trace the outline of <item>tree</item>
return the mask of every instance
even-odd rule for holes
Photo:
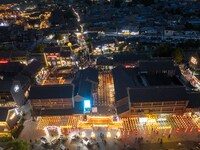
[[[44,21],[45,20],[45,16],[43,15],[41,15],[40,18],[41,21]]]
[[[57,40],[61,41],[63,39],[63,35],[59,34],[56,34],[54,37],[55,40]]]
[[[176,62],[177,63],[179,64],[182,63],[184,56],[183,58],[183,53],[181,49],[179,48],[177,48],[173,51],[172,56]]]
[[[126,45],[126,43],[123,43],[119,45],[118,49],[119,53],[120,51],[121,53]]]
[[[13,140],[9,142],[8,142],[6,150],[10,149],[15,150],[29,150],[29,146],[28,142],[21,140]]]
[[[159,57],[171,57],[173,49],[172,45],[168,44],[169,43],[165,43],[160,45],[156,48],[154,55],[154,56]]]
[[[38,44],[35,46],[35,50],[40,53],[43,53],[44,51],[45,46],[46,48],[46,44]]]

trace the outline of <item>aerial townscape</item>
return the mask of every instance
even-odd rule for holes
[[[0,150],[200,150],[200,0],[0,0]]]

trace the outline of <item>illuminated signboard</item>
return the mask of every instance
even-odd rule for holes
[[[197,65],[198,62],[196,58],[192,57],[191,56],[191,60],[190,60],[192,64]]]
[[[91,104],[90,100],[84,100],[84,113],[89,113],[91,108]]]
[[[4,64],[8,63],[8,60],[0,60],[0,64]]]
[[[50,55],[46,57],[50,58],[57,58],[57,56],[55,55]]]

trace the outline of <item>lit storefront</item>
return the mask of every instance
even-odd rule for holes
[[[57,66],[71,66],[72,64],[71,58],[70,55],[71,55],[70,51],[61,51],[61,48],[59,47],[47,47],[49,48],[45,48],[45,50],[43,51],[45,51],[44,55],[45,61],[47,66],[52,66],[50,67]]]
[[[0,108],[0,137],[9,137],[13,136],[11,134],[11,130],[15,125],[16,123],[19,119],[20,118],[19,113],[17,109],[10,109],[4,108]]]
[[[79,121],[77,126],[78,128],[87,129],[99,128],[99,127],[111,129],[121,129],[122,127],[122,122],[121,120],[117,120],[113,118],[116,116],[91,116],[87,115],[87,119],[85,120]]]
[[[198,53],[193,55],[189,58],[189,66],[194,70],[200,70],[200,67],[199,63],[200,59],[199,58],[199,54]]]

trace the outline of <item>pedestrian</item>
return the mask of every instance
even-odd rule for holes
[[[162,138],[161,137],[160,144],[164,143],[163,142]]]
[[[124,142],[124,147],[125,149],[126,145]]]
[[[171,135],[170,133],[168,136],[168,140],[171,136]]]

